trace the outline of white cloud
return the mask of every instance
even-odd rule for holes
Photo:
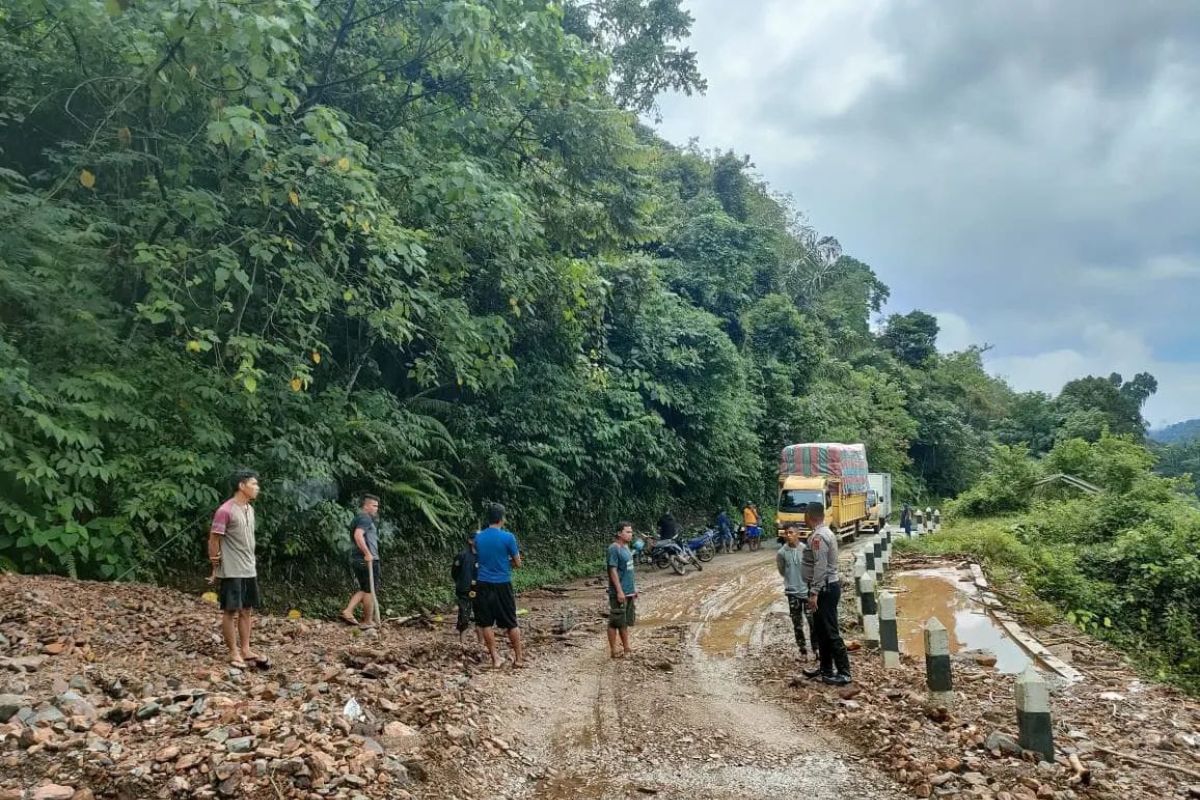
[[[1158,382],[1158,391],[1147,403],[1144,413],[1152,428],[1200,416],[1200,372],[1194,364],[1156,359],[1143,340],[1133,331],[1117,328],[1105,323],[1094,323],[1083,331],[1083,345],[1078,348],[1062,348],[1025,355],[985,357],[985,366],[992,373],[1007,380],[1016,389],[1022,391],[1043,391],[1055,395],[1068,380],[1089,375],[1106,376],[1114,372],[1120,373],[1126,381],[1139,372],[1150,372]]]
[[[948,353],[962,351],[976,344],[981,344],[972,333],[971,327],[967,320],[958,314],[947,311],[938,311],[933,314],[938,321],[939,331],[937,345],[939,352]]]
[[[1020,386],[1054,390],[1079,375],[1151,371],[1162,385],[1146,411],[1154,421],[1200,415],[1200,278],[1200,26],[1200,14],[1175,0],[1099,4],[1086,0],[979,0],[969,3],[898,0],[684,0],[696,19],[692,41],[710,89],[706,97],[664,97],[662,135],[680,144],[697,135],[702,146],[748,153],[772,188],[792,195],[820,232],[837,237],[847,252],[871,265],[891,290],[891,310],[938,309],[943,352],[984,341],[994,345],[988,360]]]

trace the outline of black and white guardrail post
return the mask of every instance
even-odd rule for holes
[[[875,574],[875,558],[873,548],[868,546],[861,551],[861,555],[863,556],[865,568],[865,573],[873,575]]]
[[[901,666],[900,659],[895,595],[887,591],[883,591],[879,593],[878,603],[880,638],[884,667],[888,669],[897,669]]]
[[[856,608],[860,623],[863,615],[861,591],[861,580],[867,571],[866,555],[860,552],[855,555],[853,576],[854,574],[855,596]]]
[[[880,634],[878,610],[876,596],[876,584],[874,576],[868,573],[861,580],[861,594],[863,610],[863,619],[864,639],[867,644],[878,646],[880,639]]]
[[[1023,749],[1039,753],[1043,759],[1051,763],[1055,761],[1049,698],[1049,688],[1044,678],[1031,665],[1017,678],[1015,692],[1020,744]]]
[[[872,543],[871,548],[874,558],[874,575],[876,579],[881,578],[884,570],[882,541],[877,536]]]
[[[923,629],[927,678],[927,683],[930,699],[933,703],[948,705],[953,701],[953,691],[948,631],[937,618],[933,617],[928,620]]]

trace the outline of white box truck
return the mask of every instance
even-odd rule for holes
[[[869,473],[868,478],[869,485],[868,496],[869,525],[879,533],[888,522],[892,511],[892,477],[890,473]]]

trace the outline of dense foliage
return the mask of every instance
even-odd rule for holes
[[[637,123],[662,89],[703,90],[693,53],[680,46],[692,22],[676,0],[615,0],[559,7],[536,0],[267,0],[241,4],[216,0],[10,0],[0,10],[0,560],[18,568],[103,577],[194,569],[207,520],[234,466],[262,472],[260,549],[265,573],[297,581],[320,572],[346,544],[346,506],[363,490],[383,495],[389,557],[421,562],[453,545],[487,499],[507,502],[527,545],[544,565],[592,544],[581,534],[626,516],[645,522],[666,508],[697,517],[746,497],[769,501],[779,446],[805,440],[865,441],[873,469],[895,473],[898,498],[953,495],[974,483],[995,440],[1049,450],[1064,423],[1083,432],[1130,431],[1151,381],[1083,383],[1059,399],[1014,393],[982,370],[981,350],[939,355],[936,319],[919,311],[872,326],[889,295],[871,269],[813,230],[757,177],[747,157],[669,146]]]
[[[1156,442],[1164,444],[1183,444],[1200,439],[1200,417],[1179,422],[1151,432],[1150,437]]]
[[[1103,434],[1095,443],[1080,439],[1061,439],[1045,457],[1035,461],[1021,448],[1000,447],[979,483],[948,506],[952,523],[946,535],[933,537],[917,546],[940,552],[975,552],[999,567],[1018,570],[1038,596],[1057,605],[1073,623],[1124,646],[1162,677],[1172,677],[1194,690],[1200,689],[1200,505],[1178,481],[1153,474],[1154,454],[1130,435]],[[1039,477],[1061,473],[1078,476],[1103,490],[1095,496],[1061,484],[1032,488]],[[1002,521],[973,522],[976,518],[1010,511]]]

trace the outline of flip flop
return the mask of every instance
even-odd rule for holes
[[[230,667],[244,671],[248,669],[248,666],[246,662],[240,659],[235,660],[230,660],[229,665]]]
[[[344,612],[340,616],[341,620],[347,624],[353,626],[358,626],[358,621],[352,615]]]

